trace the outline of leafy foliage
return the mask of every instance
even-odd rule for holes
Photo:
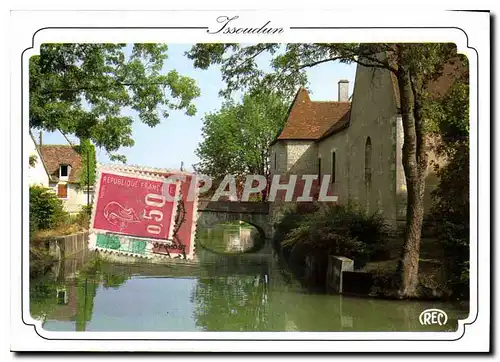
[[[112,158],[124,161],[124,157],[113,153],[121,147],[133,146],[134,142],[131,136],[133,117],[123,115],[123,110],[130,109],[136,112],[141,121],[151,127],[158,125],[162,116],[167,118],[170,110],[183,110],[189,115],[193,115],[197,112],[192,100],[199,96],[200,92],[193,79],[181,75],[174,69],[165,74],[161,71],[167,58],[168,45],[158,44],[135,44],[129,47],[125,44],[82,44],[42,44],[39,56],[35,56],[30,59],[30,128],[52,131],[58,130],[65,134],[72,134],[81,139],[89,139],[98,147],[102,147],[111,154]]]
[[[204,124],[202,131],[204,139],[199,145],[196,152],[201,161],[196,167],[197,171],[221,179],[227,174],[241,175],[248,174],[269,175],[269,145],[284,125],[287,108],[284,102],[277,94],[262,92],[245,95],[240,104],[230,101],[226,102],[218,112],[205,115]]]
[[[406,297],[414,295],[418,284],[418,265],[420,240],[424,210],[423,198],[425,186],[425,173],[428,163],[426,132],[429,124],[434,122],[439,116],[435,114],[437,108],[426,88],[429,84],[443,74],[444,67],[451,60],[457,57],[456,46],[450,43],[403,43],[355,44],[318,43],[314,44],[263,44],[251,45],[221,44],[213,45],[197,44],[186,55],[194,61],[194,66],[205,69],[212,64],[220,65],[227,88],[220,93],[226,97],[236,90],[270,89],[280,93],[287,97],[291,97],[298,85],[303,85],[307,83],[306,69],[325,63],[336,61],[347,63],[357,63],[363,66],[389,71],[396,80],[398,85],[404,137],[404,143],[402,151],[402,161],[405,173],[408,198],[406,228],[398,271],[399,277],[399,296]],[[264,72],[258,65],[256,60],[263,52],[271,56],[270,64],[272,71]]]
[[[48,315],[52,313],[57,307],[57,291],[59,287],[59,284],[49,278],[46,277],[29,283],[30,295],[30,306],[29,308],[31,317],[35,319],[42,320]],[[31,264],[29,268],[33,268]]]
[[[469,123],[468,82],[457,82],[442,102],[442,117],[437,125],[441,131],[443,141],[436,150],[446,157],[448,162],[443,168],[437,168],[437,174],[440,178],[440,182],[437,188],[433,193],[434,203],[431,216],[436,222],[439,240],[442,242],[445,253],[445,266],[447,271],[449,287],[457,298],[469,298],[469,264],[470,256],[469,247],[470,243],[469,236],[470,227],[469,162]]]
[[[66,220],[68,214],[64,211],[62,202],[55,194],[52,190],[41,186],[30,186],[30,234],[38,230],[43,230],[53,228],[59,225]]]
[[[29,166],[31,167],[35,167],[36,164],[38,159],[37,155],[30,155],[29,158]]]
[[[307,253],[319,255],[342,255],[354,260],[356,267],[361,267],[373,257],[374,253],[384,248],[384,236],[387,230],[387,226],[382,218],[376,214],[368,216],[363,212],[352,206],[320,204],[314,213],[304,215],[294,228],[287,233],[282,241],[281,245],[283,248],[299,246],[307,248]]]
[[[88,205],[83,205],[80,211],[76,216],[75,221],[78,225],[85,229],[89,228],[92,209],[93,205],[92,204]]]
[[[307,84],[307,78],[306,69],[323,64],[336,61],[349,64],[355,62],[362,65],[389,70],[395,72],[402,66],[412,71],[413,75],[419,75],[422,85],[435,78],[442,71],[443,59],[447,59],[456,51],[453,44],[395,44],[381,43],[377,44],[355,43],[294,43],[282,44],[264,43],[251,45],[239,44],[196,44],[186,54],[188,58],[193,60],[194,66],[201,69],[206,69],[211,65],[220,65],[223,79],[226,83],[227,87],[221,91],[221,95],[228,97],[235,91],[240,90],[244,91],[262,88],[276,91],[288,97],[292,97],[298,86],[303,86]],[[258,65],[258,59],[268,55],[270,71],[265,71]],[[380,53],[385,53],[388,57],[380,58]]]
[[[274,222],[274,230],[272,244],[276,251],[282,252],[285,258],[288,259],[292,247],[283,246],[281,243],[285,236],[290,232],[309,214],[318,210],[319,204],[317,203],[298,203],[283,210],[281,215],[277,216]]]
[[[95,184],[96,178],[96,153],[94,145],[90,141],[89,139],[81,139],[80,143],[77,147],[77,152],[81,155],[82,165],[82,171],[80,177],[80,181],[79,185],[82,187],[87,185],[92,186]]]

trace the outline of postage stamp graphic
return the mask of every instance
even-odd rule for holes
[[[156,181],[143,178],[139,176],[127,176],[110,172],[103,172],[99,181],[99,194],[96,200],[93,229],[131,236],[166,240],[171,237],[173,220],[176,204],[174,197],[176,196],[176,184],[165,185],[162,181]]]
[[[150,258],[193,258],[197,213],[197,191],[194,198],[187,196],[194,190],[193,183],[197,178],[189,173],[159,169],[152,169],[125,165],[121,166],[111,165],[99,167],[96,185],[96,197],[94,202],[89,241],[89,248],[114,253]]]

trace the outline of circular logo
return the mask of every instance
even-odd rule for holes
[[[437,324],[441,326],[446,324],[448,319],[447,314],[443,311],[442,310],[433,308],[434,309],[427,309],[422,312],[421,313],[419,317],[419,322],[423,325],[432,325]]]

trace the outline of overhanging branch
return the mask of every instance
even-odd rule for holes
[[[168,86],[168,83],[164,82],[159,82],[137,83],[132,83],[114,82],[116,83],[106,85],[98,86],[85,86],[74,88],[61,88],[55,89],[45,90],[41,93],[45,94],[58,93],[69,92],[92,91],[107,90],[111,87],[132,86],[138,86],[159,85]]]
[[[315,66],[320,64],[338,60],[345,59],[345,57],[342,57],[341,56],[337,57],[329,58],[313,62],[300,65],[297,68],[298,70],[306,68]]]

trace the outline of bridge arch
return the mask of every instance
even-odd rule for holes
[[[223,223],[238,221],[243,221],[255,227],[266,243],[271,237],[271,228],[269,220],[269,207],[267,203],[251,202],[234,202],[228,201],[212,202],[199,202],[198,209],[197,229],[204,228],[211,228]]]

